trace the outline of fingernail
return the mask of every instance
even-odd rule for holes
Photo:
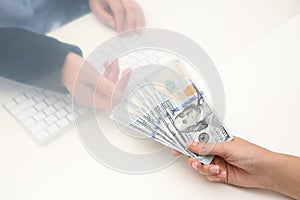
[[[192,162],[191,166],[192,164],[192,168],[195,168],[193,169],[198,170],[197,165],[198,167],[198,162]]]
[[[215,166],[211,166],[209,169],[210,172],[215,173],[219,173],[219,166],[217,165],[213,165]]]
[[[188,142],[187,143],[187,147],[196,147],[197,146],[197,142],[194,142],[190,141]]]
[[[218,177],[223,178],[227,177],[226,176],[226,171],[222,171],[219,175],[218,173]]]

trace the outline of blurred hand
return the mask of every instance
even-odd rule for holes
[[[145,19],[144,14],[140,5],[133,0],[89,0],[90,7],[95,16],[101,21],[105,24],[117,30],[117,32],[121,32],[125,30],[130,30],[141,27],[145,27]]]
[[[119,80],[119,68],[117,60],[110,65],[108,65],[102,75],[92,66],[88,63],[80,56],[71,52],[70,52],[65,59],[64,65],[62,69],[62,83],[81,105],[94,106],[101,109],[111,109],[112,103],[112,97],[118,96],[120,97],[122,92],[126,87],[129,80],[130,73],[131,69],[125,69],[121,76]]]

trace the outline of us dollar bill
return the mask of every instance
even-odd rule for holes
[[[149,66],[145,69],[137,70],[135,76],[133,75],[131,82],[128,86],[124,100],[114,108],[111,118],[124,126],[127,126],[169,147],[189,156],[194,157],[204,164],[212,162],[213,156],[209,156],[197,155],[189,150],[187,144],[192,141],[208,143],[214,143],[229,140],[233,138],[227,131],[208,104],[203,94],[190,77],[186,75],[185,70],[177,60],[167,66]]]
[[[176,140],[173,136],[165,127],[161,126],[157,126],[155,120],[156,114],[146,109],[150,108],[146,106],[146,102],[140,103],[144,106],[137,106],[137,102],[133,103],[133,98],[131,95],[129,99],[127,98],[115,108],[113,113],[111,116],[116,122],[120,124],[125,128],[130,127],[134,128],[143,134],[164,144],[181,152],[184,153],[184,148],[179,145]],[[144,97],[138,97],[140,101]],[[138,94],[139,92],[134,93]]]
[[[164,96],[163,94],[157,96],[154,98],[159,98],[160,103],[155,105],[150,112],[156,113],[156,125],[159,126],[162,124],[167,127],[168,132],[172,134],[177,141],[185,148],[186,155],[197,158],[201,162],[205,164],[210,163],[214,156],[203,156],[197,155],[192,152],[188,150],[188,146],[186,144],[193,141],[194,142],[214,143],[233,139],[227,131],[214,114],[206,102],[203,95],[196,90],[196,86],[192,85],[195,90],[194,96],[193,94],[185,101],[180,101],[177,99],[173,100],[174,96],[172,98]],[[155,94],[159,94],[157,91]]]

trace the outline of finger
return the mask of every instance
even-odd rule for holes
[[[182,154],[182,153],[175,150],[172,150],[172,155],[175,157],[181,156]]]
[[[122,73],[121,77],[116,86],[113,92],[112,99],[112,107],[113,107],[119,104],[121,101],[123,97],[123,95],[130,79],[131,70],[130,68],[126,68]]]
[[[120,72],[119,67],[118,60],[115,60],[115,61],[105,67],[105,72],[104,70],[103,76],[110,80],[111,81],[115,83],[118,81],[119,77],[119,70]]]
[[[123,6],[119,0],[112,0],[114,1],[109,1],[109,4],[112,11],[114,15],[114,19],[116,27],[117,32],[122,32],[124,29],[124,21],[125,15]]]
[[[103,3],[102,3],[98,0],[90,0],[90,7],[96,17],[105,24],[113,28],[115,28],[115,22],[113,17],[108,11],[106,7],[108,7]]]
[[[224,141],[226,142],[210,143],[192,142],[188,144],[188,148],[193,152],[200,155],[217,155],[223,157],[225,157],[230,154],[231,150],[231,145],[228,143],[231,143],[231,141]]]
[[[115,84],[115,83],[105,77],[101,76],[97,85],[96,91],[96,95],[103,95],[111,97],[112,95],[112,93],[116,85]]]
[[[108,77],[111,72],[111,70],[110,65],[108,61],[105,61],[104,65],[104,69],[105,69],[102,75],[103,76],[107,78],[108,78]]]
[[[197,159],[193,158],[189,158],[188,161],[189,166],[196,170],[203,175],[207,175],[205,176],[211,175],[215,175],[220,173],[220,167],[217,165],[202,165]]]
[[[222,182],[227,183],[227,175],[226,171],[221,171],[219,174],[215,175],[209,175],[205,177],[210,181],[217,182]]]
[[[122,4],[124,8],[125,12],[126,20],[127,30],[131,30],[136,28],[136,7],[134,3],[136,3],[131,0],[120,0],[120,1]]]
[[[122,72],[121,77],[118,83],[118,90],[123,91],[125,90],[127,86],[130,79],[130,77],[132,70],[129,68],[127,68]]]
[[[140,28],[145,27],[146,22],[143,10],[142,9],[140,6],[141,5],[136,4],[136,28]]]

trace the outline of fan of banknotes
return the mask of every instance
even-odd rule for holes
[[[175,60],[166,66],[158,65],[147,65],[139,67],[133,70],[130,76],[130,80],[124,93],[122,100],[117,100],[113,101],[113,108],[111,118],[116,122],[120,129],[133,131],[157,141],[188,156],[196,158],[205,165],[212,161],[213,156],[209,155],[198,155],[190,151],[187,144],[192,141],[202,142],[214,144],[214,143],[233,139],[232,135],[226,130],[207,101],[203,93],[192,79],[188,75],[187,71],[179,60]]]

